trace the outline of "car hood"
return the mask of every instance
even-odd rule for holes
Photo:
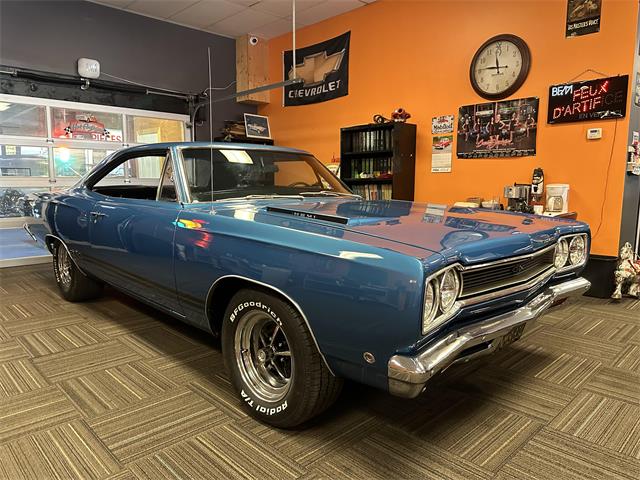
[[[373,245],[381,246],[381,241],[402,245],[415,256],[424,258],[435,252],[442,254],[449,261],[457,260],[466,263],[482,262],[504,257],[525,254],[556,242],[561,234],[589,230],[585,224],[570,220],[493,210],[453,207],[443,205],[393,200],[389,201],[369,201],[341,198],[316,198],[299,201],[286,199],[253,201],[245,203],[232,202],[216,203],[213,208],[215,214],[229,216],[324,235],[343,238]]]

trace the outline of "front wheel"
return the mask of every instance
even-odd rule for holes
[[[92,279],[86,276],[78,269],[65,246],[58,241],[53,246],[53,265],[55,278],[62,295],[66,300],[74,302],[86,300],[94,298],[100,295],[102,291],[103,285]]]
[[[277,427],[290,428],[301,424],[322,412],[332,404],[340,393],[342,381],[331,374],[325,364],[302,317],[291,305],[276,297],[259,290],[243,289],[232,298],[225,314],[222,329],[222,344],[225,363],[246,410],[257,419]]]

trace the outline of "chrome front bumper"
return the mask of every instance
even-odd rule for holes
[[[557,301],[570,297],[584,294],[591,286],[590,282],[583,278],[577,278],[550,287],[522,307],[476,324],[469,325],[435,340],[416,356],[393,355],[388,363],[389,392],[394,395],[407,398],[414,398],[424,390],[426,382],[433,376],[453,364],[495,352],[501,346],[517,339],[527,327]]]

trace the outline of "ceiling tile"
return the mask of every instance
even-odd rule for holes
[[[255,35],[261,38],[269,39],[292,31],[292,25],[290,21],[283,19],[279,19],[274,22],[260,27],[254,28],[250,33]]]
[[[290,16],[292,12],[292,0],[262,0],[250,6],[251,8],[273,14],[282,17]],[[297,13],[318,5],[325,2],[327,0],[296,0],[296,11]]]
[[[233,3],[246,7],[248,7],[258,2],[260,0],[228,0],[231,1]]]
[[[124,8],[132,3],[133,3],[134,0],[95,0],[95,3],[98,3],[119,8]]]
[[[359,7],[365,6],[366,5],[358,0],[326,0],[323,3],[300,12],[296,14],[297,23],[301,25],[310,25],[341,14]]]
[[[183,10],[196,3],[196,0],[136,0],[125,8],[129,10],[158,18],[167,18],[182,10]]]
[[[246,33],[251,32],[255,29],[274,22],[279,19],[276,16],[255,10],[249,8],[216,23],[206,28],[206,30],[228,36],[238,36]]]
[[[195,27],[202,28],[211,25],[239,12],[246,8],[226,0],[200,0],[199,2],[169,17],[170,20]]]

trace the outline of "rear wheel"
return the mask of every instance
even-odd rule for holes
[[[95,298],[101,294],[103,286],[102,284],[86,276],[78,269],[65,246],[57,240],[53,246],[53,265],[55,278],[62,295],[66,300],[76,302]]]
[[[317,349],[304,320],[289,304],[278,298],[262,291],[246,289],[238,292],[232,299],[225,314],[222,329],[222,344],[225,363],[246,410],[254,417],[261,421],[282,428],[295,427],[319,414],[333,403],[341,391],[342,381],[330,373]]]

